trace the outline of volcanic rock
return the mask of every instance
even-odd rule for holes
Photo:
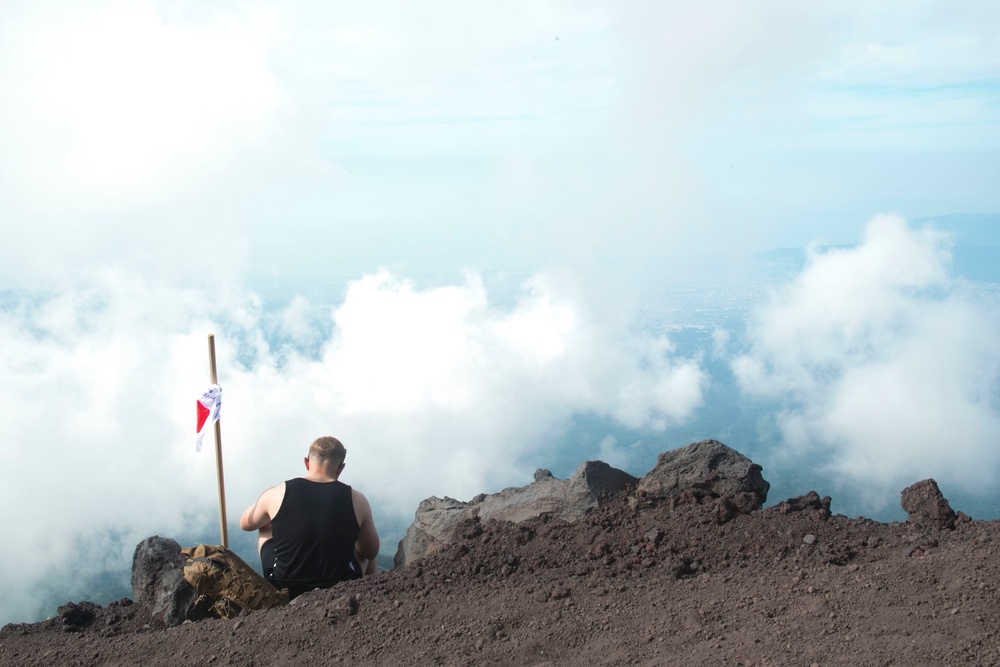
[[[420,502],[413,522],[400,542],[395,558],[395,566],[399,567],[420,558],[437,552],[452,542],[455,529],[465,519],[498,520],[519,523],[535,517],[545,515],[571,522],[576,521],[601,504],[602,497],[620,492],[637,483],[638,479],[603,462],[589,461],[581,464],[569,478],[562,480],[555,478],[548,470],[540,469],[534,474],[534,482],[524,487],[512,487],[495,494],[480,494],[468,502],[447,498],[432,497]]]
[[[818,511],[823,517],[828,517],[832,514],[830,509],[832,500],[830,496],[825,496],[821,498],[816,491],[813,490],[804,495],[790,498],[780,503],[775,506],[775,511],[785,514],[796,512]]]
[[[131,580],[134,601],[148,609],[149,616],[169,627],[179,625],[188,619],[188,611],[197,596],[196,590],[184,579],[183,570],[185,559],[180,552],[180,544],[173,539],[156,536],[145,539],[138,544],[134,553]]]
[[[94,624],[98,610],[100,612],[100,606],[92,602],[86,601],[82,601],[78,603],[69,602],[59,607],[57,611],[61,620],[63,631],[68,632],[82,632]]]
[[[940,491],[935,479],[925,479],[904,489],[901,493],[901,505],[908,515],[907,522],[921,528],[953,529],[958,517]]]
[[[707,498],[720,498],[728,500],[739,513],[749,513],[760,508],[766,500],[770,485],[761,475],[762,467],[736,451],[715,440],[705,440],[674,450],[664,452],[659,455],[656,466],[640,480],[636,493],[645,501],[675,500],[684,495],[691,495],[700,500]]]

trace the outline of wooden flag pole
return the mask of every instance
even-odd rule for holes
[[[214,423],[218,486],[220,517],[220,527],[221,543],[223,547],[228,548],[228,537],[224,480],[221,441],[221,418]],[[217,375],[214,335],[209,333],[208,340],[211,384],[218,384]]]

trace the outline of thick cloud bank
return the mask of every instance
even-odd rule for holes
[[[732,363],[742,391],[781,405],[776,419],[789,454],[816,462],[851,481],[869,486],[876,497],[928,476],[969,489],[983,489],[996,480],[1000,455],[996,434],[1000,431],[1000,349],[996,344],[1000,313],[996,301],[949,275],[949,238],[931,229],[910,229],[900,217],[884,216],[872,220],[859,247],[812,252],[803,273],[759,308],[748,324],[748,351]]]
[[[470,274],[463,283],[425,289],[383,271],[352,282],[336,308],[316,308],[300,297],[276,314],[265,311],[253,293],[222,287],[214,292],[178,290],[121,272],[106,271],[45,296],[10,297],[0,316],[0,406],[0,455],[5,473],[0,499],[10,509],[0,559],[22,564],[1,574],[4,597],[0,623],[34,614],[33,599],[41,582],[62,578],[77,558],[96,559],[77,566],[87,575],[105,568],[126,570],[134,543],[150,534],[211,529],[216,520],[214,460],[210,445],[198,455],[193,445],[194,400],[208,383],[206,333],[217,335],[220,382],[224,388],[223,440],[230,525],[263,488],[300,473],[307,444],[318,435],[337,434],[350,449],[345,480],[364,490],[374,502],[377,521],[409,521],[420,499],[435,494],[464,498],[522,480],[545,459],[574,414],[602,415],[629,427],[656,431],[686,418],[700,405],[706,377],[697,360],[675,356],[667,338],[643,335],[595,317],[585,305],[540,276],[529,281],[510,306],[496,307],[478,277]]]

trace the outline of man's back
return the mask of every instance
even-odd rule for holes
[[[281,588],[287,585],[292,596],[317,586],[327,586],[343,580],[376,573],[380,541],[373,520],[371,507],[365,495],[337,481],[345,466],[346,449],[336,437],[324,436],[313,442],[305,459],[306,475],[266,489],[254,504],[248,507],[241,516],[240,525],[243,530],[258,530],[258,545],[264,574]]]
[[[278,588],[309,588],[331,585],[336,582],[361,577],[361,569],[355,559],[355,545],[360,531],[354,509],[351,487],[338,481],[321,482],[300,478],[286,481],[284,497],[279,510],[272,520],[275,560],[273,577]]]

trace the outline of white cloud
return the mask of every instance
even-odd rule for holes
[[[620,470],[628,470],[634,461],[635,456],[634,452],[635,444],[631,449],[627,449],[623,446],[619,444],[618,439],[609,435],[602,438],[598,445],[599,450],[596,459]]]
[[[210,447],[196,455],[193,444],[193,401],[208,383],[206,332],[216,332],[219,379],[225,394],[222,428],[230,525],[263,488],[301,473],[301,460],[311,439],[323,434],[338,435],[350,449],[345,479],[368,493],[378,521],[406,525],[420,500],[433,494],[466,497],[523,481],[546,457],[575,414],[598,414],[650,431],[687,419],[701,403],[705,376],[696,360],[675,357],[665,339],[632,335],[626,327],[601,321],[541,276],[531,280],[510,307],[493,306],[479,277],[470,273],[464,283],[424,288],[383,271],[351,282],[342,303],[321,316],[302,298],[272,316],[253,293],[225,286],[214,292],[181,290],[125,272],[105,270],[46,296],[24,299],[0,313],[0,406],[0,456],[4,473],[0,502],[21,508],[9,518],[0,556],[8,561],[25,552],[40,555],[20,568],[16,579],[4,573],[2,621],[29,614],[37,584],[60,570],[79,548],[93,549],[114,534],[113,548],[123,552],[147,535],[210,531],[216,519],[214,465]],[[117,569],[128,570],[127,553],[117,554]],[[76,577],[94,573],[84,567]]]
[[[63,213],[81,208],[115,210],[161,201],[184,190],[201,189],[231,163],[270,140],[278,129],[278,115],[286,101],[265,59],[272,40],[269,17],[257,12],[217,15],[197,24],[169,24],[151,4],[108,1],[89,6],[42,5],[31,12],[14,12],[5,28],[9,38],[0,58],[0,78],[9,88],[0,112],[0,148],[6,156],[0,170],[8,195],[37,210]]]
[[[1000,352],[994,344],[1000,313],[996,303],[975,295],[949,275],[948,238],[932,229],[911,230],[898,216],[881,216],[870,221],[863,243],[855,248],[812,253],[803,273],[758,309],[748,326],[749,351],[732,362],[742,391],[786,406],[777,417],[784,441],[797,457],[805,457],[843,476],[841,481],[875,487],[871,494],[882,502],[908,484],[929,477],[979,490],[986,490],[1000,471],[1000,453],[995,436],[1000,423],[1000,407],[996,400],[1000,374]]]

